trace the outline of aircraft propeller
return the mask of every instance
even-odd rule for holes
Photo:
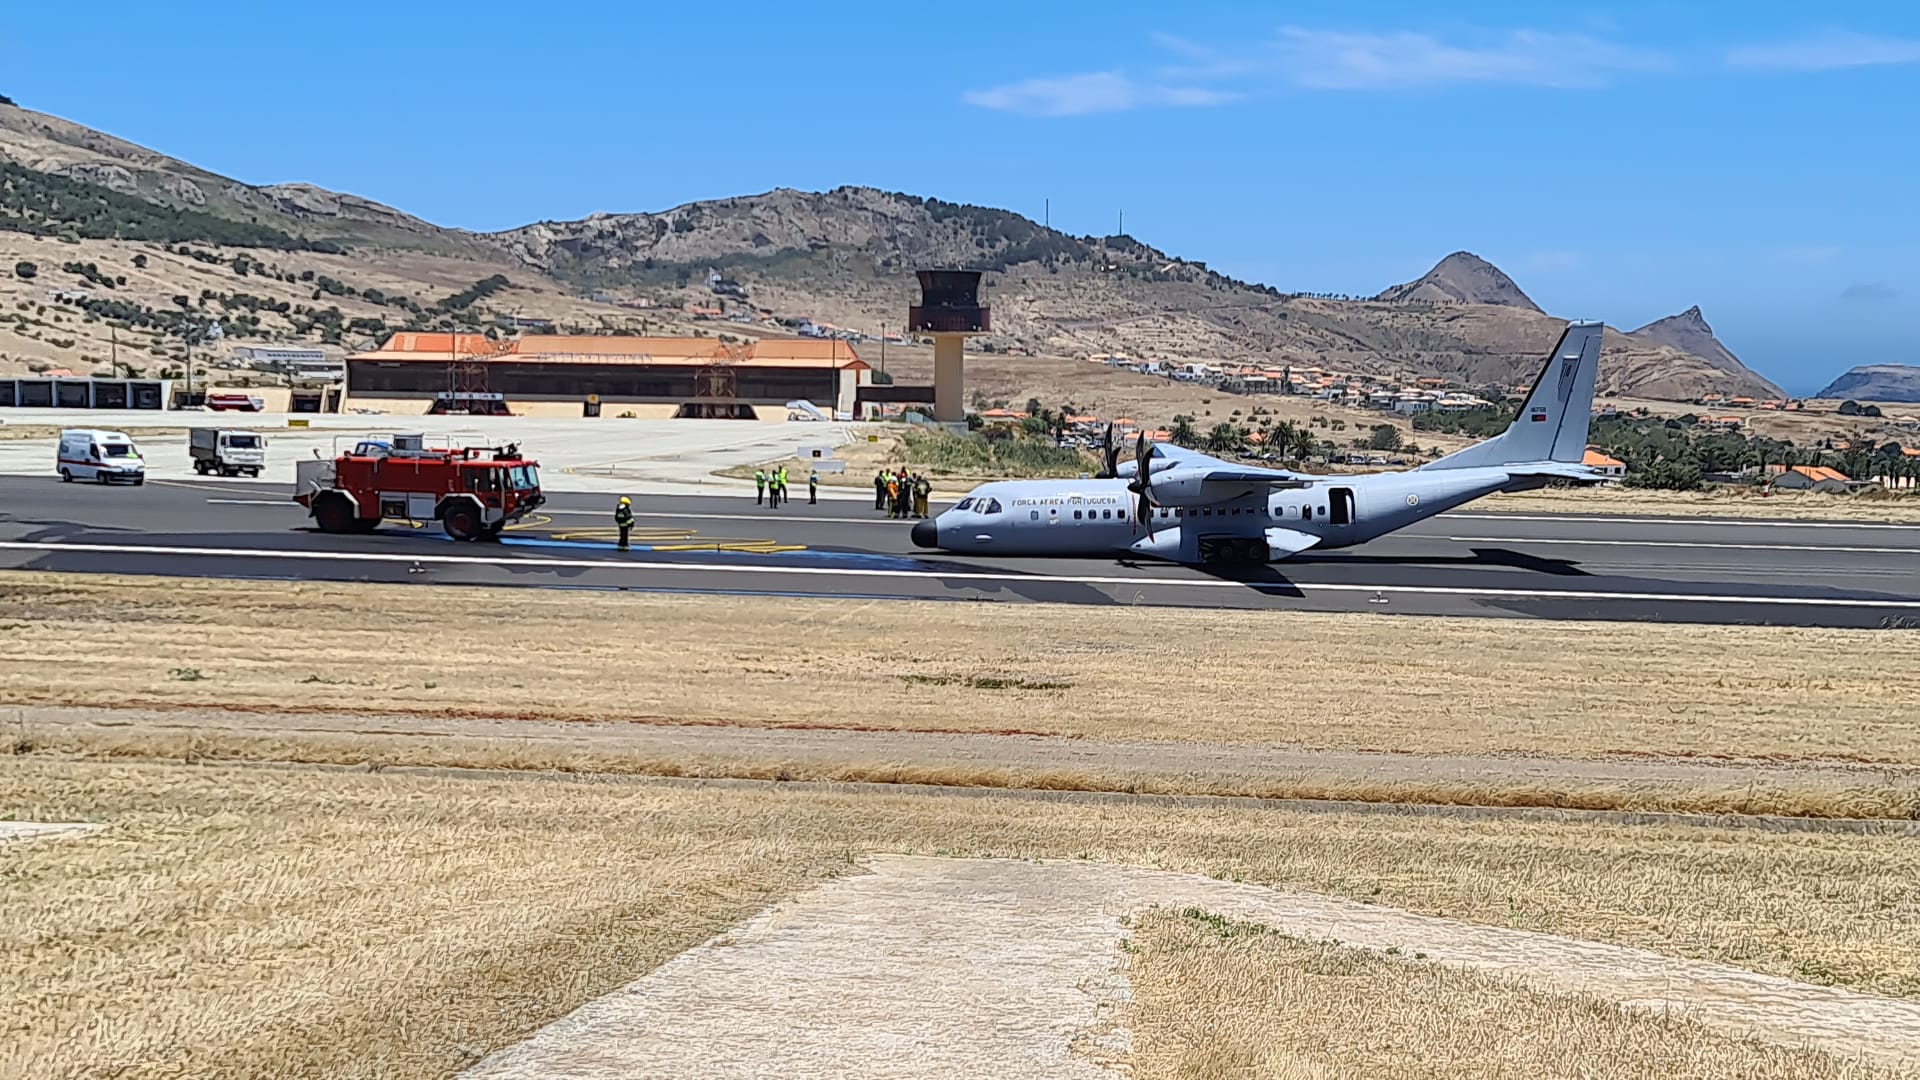
[[[1114,441],[1115,425],[1110,422],[1105,429],[1102,441],[1102,470],[1099,474],[1099,478],[1106,479],[1118,477],[1117,471],[1119,450]]]
[[[1153,505],[1151,496],[1150,477],[1151,450],[1145,433],[1141,432],[1137,439],[1135,450],[1136,474],[1128,481],[1128,487],[1136,496],[1135,520],[1143,525],[1150,537],[1153,531],[1152,516]]]

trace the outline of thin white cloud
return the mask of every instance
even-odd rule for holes
[[[1211,106],[1237,101],[1260,89],[1281,86],[1330,91],[1386,90],[1472,83],[1565,88],[1594,88],[1623,73],[1664,70],[1672,65],[1667,56],[1582,35],[1513,29],[1454,43],[1428,34],[1327,31],[1287,25],[1264,39],[1217,45],[1163,32],[1150,39],[1172,62],[1147,79],[1116,70],[1032,79],[964,93],[963,101],[981,107],[1040,116],[1071,116],[1158,106]]]
[[[1614,74],[1665,70],[1671,62],[1660,53],[1622,46],[1583,35],[1517,30],[1473,43],[1449,43],[1427,34],[1407,33],[1379,34],[1313,30],[1294,26],[1282,28],[1271,48],[1282,77],[1297,86],[1327,90],[1377,90],[1468,83],[1495,83],[1560,88],[1587,88],[1605,85]]]
[[[1920,63],[1920,40],[1905,39],[1840,31],[1832,31],[1802,39],[1737,47],[1729,51],[1725,60],[1730,67],[1760,71],[1821,71],[1859,67]]]
[[[1236,96],[1227,91],[1196,87],[1145,84],[1119,72],[1098,72],[1051,78],[1039,78],[963,94],[963,100],[975,106],[1024,114],[1055,117],[1128,110],[1148,106],[1201,106],[1222,104]]]

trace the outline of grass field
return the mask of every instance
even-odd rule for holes
[[[805,728],[1047,734],[1089,739],[1290,745],[1446,754],[1490,753],[1920,763],[1920,685],[1890,675],[1910,668],[1920,630],[1877,632],[1204,611],[666,596],[296,583],[8,575],[0,584],[0,700],[21,704],[583,720]],[[111,640],[115,665],[56,663]],[[512,663],[476,663],[472,643],[481,640]]]
[[[1099,859],[1314,890],[1461,920],[1567,934],[1891,994],[1920,993],[1920,912],[1908,883],[1920,872],[1920,844],[1876,838],[1203,810],[1036,804],[1023,801],[765,791],[663,790],[584,782],[465,780],[181,765],[76,763],[28,755],[0,771],[0,816],[105,823],[95,837],[10,847],[0,885],[0,1077],[441,1076],[604,993],[809,881],[854,870],[866,852]],[[1434,1030],[1432,992],[1414,983],[1383,982],[1368,1021],[1401,1029],[1411,1048],[1459,1045],[1462,1036]],[[1639,1029],[1604,1018],[1580,1037],[1639,1040]],[[1490,1055],[1524,1051],[1493,1034]],[[1333,998],[1329,1014],[1345,1026],[1350,1013]],[[1420,992],[1401,1007],[1394,987]]]
[[[1490,976],[1288,937],[1192,911],[1156,911],[1139,920],[1133,932],[1129,975],[1135,1002],[1132,1076],[1145,1080],[1237,1080],[1248,1077],[1318,1080],[1357,1076],[1429,1080],[1474,1076],[1617,1078],[1665,1077],[1674,1080],[1867,1080],[1896,1074],[1813,1051],[1788,1049],[1730,1036],[1694,1023],[1575,997],[1545,994]]]

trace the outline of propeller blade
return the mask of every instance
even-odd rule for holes
[[[1110,422],[1106,427],[1103,435],[1102,446],[1103,478],[1117,478],[1118,448],[1114,441],[1115,425]]]
[[[1127,486],[1137,495],[1136,508],[1136,520],[1142,524],[1150,537],[1153,530],[1150,466],[1151,453],[1145,432],[1141,432],[1137,439],[1135,450],[1136,473]]]

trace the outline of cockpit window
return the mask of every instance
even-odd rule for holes
[[[992,515],[1001,513],[1002,508],[997,499],[988,497],[981,500],[975,507],[976,511],[984,515]]]
[[[974,500],[971,496],[960,499],[954,506],[953,509],[963,511],[967,510],[973,504]]]

